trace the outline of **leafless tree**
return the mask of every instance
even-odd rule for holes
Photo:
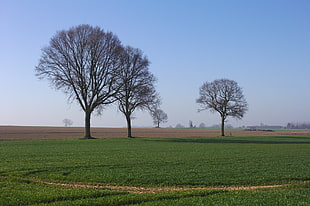
[[[63,122],[65,126],[66,127],[71,126],[73,123],[73,121],[69,119],[64,119]]]
[[[151,115],[153,119],[153,122],[156,126],[158,128],[160,127],[160,123],[164,123],[168,121],[168,117],[166,113],[162,110],[160,109],[156,109],[152,111],[151,110]]]
[[[194,124],[193,126],[193,121],[191,119],[189,122],[189,128],[195,128]]]
[[[144,110],[157,103],[158,99],[159,99],[155,89],[154,84],[156,81],[154,75],[149,72],[148,68],[149,62],[147,58],[143,54],[141,50],[137,49],[127,46],[124,50],[121,60],[122,69],[119,78],[120,89],[117,95],[118,97],[118,102],[119,110],[125,115],[127,123],[128,133],[128,137],[131,138],[132,137],[131,124],[131,118],[134,111],[138,109]]]
[[[200,123],[199,128],[206,128],[206,127],[205,123],[201,122],[203,123]]]
[[[104,105],[112,103],[117,99],[114,98],[118,90],[115,86],[115,81],[119,71],[120,66],[119,59],[119,55],[122,50],[122,46],[117,36],[110,32],[105,32],[98,27],[93,27],[89,25],[81,25],[57,32],[55,36],[51,39],[49,45],[42,49],[42,54],[36,69],[36,74],[39,78],[49,80],[52,85],[57,89],[62,90],[67,94],[72,101],[77,100],[85,113],[85,138],[91,138],[90,125],[91,115],[94,110],[100,112]]]
[[[235,81],[226,79],[219,79],[212,82],[207,82],[203,84],[200,88],[200,97],[196,101],[201,107],[200,111],[209,109],[213,112],[218,112],[221,117],[221,135],[225,137],[224,128],[224,124],[227,117],[230,116],[235,118],[242,119],[245,113],[248,109],[248,106],[244,96],[242,90]]]
[[[179,123],[174,127],[180,129],[180,128],[184,128],[186,127],[181,124]]]

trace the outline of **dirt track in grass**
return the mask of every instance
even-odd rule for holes
[[[31,140],[44,140],[67,139],[76,139],[83,138],[84,128],[80,127],[42,127],[20,126],[0,126],[0,141],[8,141]],[[216,137],[220,135],[220,130],[212,129],[185,129],[163,128],[133,128],[132,132],[134,137],[139,138],[179,138],[202,137]],[[230,130],[226,130],[226,136],[310,136],[310,131],[282,130],[284,131],[260,131]],[[91,128],[92,135],[96,138],[127,138],[127,128]]]
[[[61,186],[63,187],[80,188],[101,189],[109,189],[129,192],[132,193],[141,193],[139,194],[146,193],[155,193],[168,192],[179,191],[200,190],[223,190],[230,191],[243,190],[247,190],[266,189],[275,188],[292,185],[297,185],[307,183],[307,181],[300,182],[294,183],[281,184],[271,185],[246,186],[232,186],[204,187],[145,187],[125,186],[121,186],[101,185],[97,185],[77,184],[61,183],[49,182],[41,180],[36,179],[32,179],[32,181],[49,185]]]

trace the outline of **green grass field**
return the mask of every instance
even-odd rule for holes
[[[223,137],[201,138],[159,139],[116,139],[31,141],[0,142],[0,205],[145,205],[310,205],[310,137],[295,137]],[[197,190],[168,190],[136,193],[116,188],[104,187],[109,185],[124,186],[134,186],[146,188],[193,187],[209,187]],[[264,188],[248,190],[229,190],[221,187],[272,185],[284,184],[280,187]],[[87,185],[98,185],[102,187],[75,187],[67,185],[56,185],[60,183]]]

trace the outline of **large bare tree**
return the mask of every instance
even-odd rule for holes
[[[242,119],[244,115],[248,108],[248,106],[244,96],[242,90],[235,81],[227,79],[219,79],[212,82],[205,82],[200,88],[199,92],[200,96],[196,101],[201,107],[200,111],[209,109],[213,112],[218,112],[221,117],[221,136],[225,136],[224,128],[224,124],[227,117],[230,116],[238,119]]]
[[[110,32],[104,32],[101,28],[88,25],[81,25],[57,32],[55,36],[51,39],[49,45],[42,49],[42,54],[36,69],[36,75],[42,79],[48,79],[55,88],[62,90],[68,95],[70,100],[77,100],[85,113],[85,138],[91,138],[90,123],[91,115],[94,110],[100,111],[104,105],[109,104],[115,101],[115,96],[118,90],[115,83],[120,67],[119,56],[122,50],[122,46],[117,36]]]
[[[123,49],[123,55],[121,56],[121,60],[122,70],[119,76],[120,89],[118,93],[118,102],[119,110],[125,115],[127,123],[128,133],[128,137],[132,138],[131,121],[132,115],[135,110],[139,109],[143,110],[147,109],[152,105],[158,103],[159,99],[155,89],[154,84],[156,80],[154,76],[148,69],[149,62],[147,58],[143,54],[141,50],[137,49],[128,46]]]

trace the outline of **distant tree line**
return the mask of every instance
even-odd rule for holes
[[[301,122],[303,123],[298,122],[296,123],[288,123],[286,127],[288,129],[310,129],[310,122]]]
[[[248,126],[246,127],[247,129],[256,130],[256,129],[259,130],[265,130],[263,129],[271,130],[280,129],[284,129],[285,127],[278,125],[266,125],[262,124],[259,126],[254,126],[256,125],[252,126]]]
[[[221,125],[220,124],[216,124],[209,126],[208,126],[204,123],[203,122],[198,125],[199,126],[194,125],[194,124],[190,119],[189,124],[189,126],[187,127],[179,123],[177,124],[176,125],[174,128],[192,128],[207,129],[220,129],[221,127]],[[228,129],[230,129],[235,128],[233,126],[229,124],[225,124],[225,128]],[[171,125],[170,128],[173,128]]]

